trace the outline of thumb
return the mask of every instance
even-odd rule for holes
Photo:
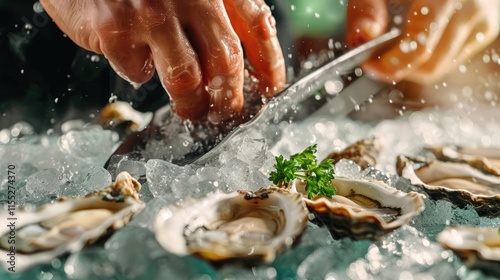
[[[353,47],[358,46],[372,39],[381,35],[387,28],[389,18],[386,0],[349,0],[347,7],[347,28],[346,35],[348,44]]]

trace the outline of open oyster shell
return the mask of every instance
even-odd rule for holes
[[[332,180],[332,186],[337,189],[337,193],[331,198],[321,197],[311,200],[307,198],[307,193],[304,182],[295,180],[291,191],[301,193],[310,211],[314,212],[319,219],[328,227],[333,237],[337,238],[348,237],[355,239],[362,239],[375,240],[407,223],[414,217],[423,211],[425,207],[422,195],[415,192],[405,193],[394,188],[382,182],[373,180],[340,178],[338,177]]]
[[[397,172],[402,176],[410,180],[413,185],[420,187],[433,199],[443,199],[449,201],[459,207],[464,207],[468,205],[472,205],[479,215],[493,217],[500,215],[500,177],[486,174],[465,163],[444,162],[437,160],[417,160],[419,159],[403,156],[398,156],[397,161]]]
[[[14,251],[15,257],[15,268],[17,272],[30,266],[51,261],[53,258],[68,252],[80,251],[85,244],[94,242],[100,237],[125,225],[134,213],[144,208],[144,204],[139,198],[140,184],[126,172],[121,172],[117,177],[114,183],[110,186],[101,190],[90,193],[83,197],[61,197],[56,202],[41,207],[35,211],[17,210],[13,213],[4,210],[0,214],[0,219],[8,222],[10,227],[0,227],[0,254],[3,260],[2,264],[8,266]]]
[[[437,159],[444,161],[466,163],[482,171],[482,172],[500,176],[500,147],[474,147],[454,145],[442,145],[429,147],[425,148],[430,151],[435,155]]]
[[[178,206],[170,206],[161,210],[156,217],[155,230],[157,240],[166,250],[179,255],[195,254],[211,261],[220,261],[234,259],[247,259],[268,262],[273,261],[278,253],[290,246],[305,230],[308,220],[308,211],[300,195],[290,193],[286,190],[272,187],[254,192],[243,191],[228,193],[216,193],[197,200],[193,199],[186,201]]]
[[[464,262],[464,264],[471,268],[480,269],[491,275],[500,275],[500,234],[499,229],[495,228],[453,227],[448,227],[437,236],[437,239],[443,247],[453,250]]]
[[[383,147],[382,139],[380,137],[372,136],[358,141],[351,145],[340,151],[334,151],[329,154],[325,159],[333,159],[335,163],[343,159],[348,159],[353,161],[359,165],[363,169],[376,166],[377,160]]]

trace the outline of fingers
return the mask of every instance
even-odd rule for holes
[[[490,45],[500,35],[500,24],[498,19],[500,18],[500,0],[476,0],[477,14],[479,21],[471,32],[461,51],[457,56],[456,60],[460,62],[464,61],[480,51],[486,46]]]
[[[455,11],[455,4],[462,1],[456,0],[444,0],[440,1],[428,0],[415,0],[412,4],[408,13],[406,29],[400,43],[395,45],[379,56],[370,60],[362,66],[363,68],[372,75],[379,79],[389,82],[396,82],[408,76],[429,59],[434,51],[450,20]]]
[[[90,21],[91,16],[94,6],[91,2],[85,1],[75,1],[53,0],[41,0],[40,2],[43,6],[45,10],[50,16],[61,30],[63,32],[79,46],[88,50],[101,53],[98,48],[98,40],[93,31]]]
[[[234,118],[242,111],[244,102],[243,91],[244,68],[243,55],[239,39],[231,26],[228,16],[224,11],[224,7],[221,1],[192,1],[186,8],[183,14],[189,13],[191,18],[200,19],[196,22],[190,21],[186,24],[194,50],[197,52],[203,74],[204,82],[210,95],[210,105],[208,119],[211,123],[217,124],[222,121]]]
[[[229,18],[234,29],[244,45],[246,56],[252,67],[252,73],[259,81],[259,85],[262,92],[265,96],[270,97],[281,91],[285,84],[286,80],[284,59],[277,36],[275,19],[272,15],[270,10],[263,0],[225,0],[224,2]]]
[[[347,43],[354,47],[362,44],[382,34],[387,28],[389,17],[386,0],[349,0],[347,7]]]
[[[150,32],[149,43],[155,66],[163,86],[168,92],[171,99],[171,105],[176,114],[183,118],[194,120],[199,120],[204,118],[208,112],[210,97],[204,89],[202,78],[202,73],[198,58],[183,30],[176,18],[167,19],[164,24],[151,28]]]
[[[482,14],[475,1],[466,1],[461,9],[465,9],[468,13],[462,13],[456,12],[450,21],[439,41],[439,42],[429,58],[410,74],[406,79],[412,81],[422,84],[431,84],[436,82],[442,78],[450,70],[455,69],[455,66],[462,62],[462,59],[457,59],[460,53],[463,53],[467,41],[472,39],[473,42],[477,42],[476,38],[470,38],[476,36],[477,33],[481,31],[476,29],[477,24],[481,21]]]
[[[101,39],[100,49],[109,62],[114,71],[123,79],[131,83],[134,87],[138,88],[141,84],[146,82],[151,79],[154,73],[155,69],[148,45],[143,44],[139,45],[135,43],[126,36],[122,39],[118,39],[119,36],[110,36],[114,39]]]

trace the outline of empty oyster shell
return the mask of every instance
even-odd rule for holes
[[[166,250],[179,255],[195,254],[211,261],[220,261],[232,259],[245,259],[262,260],[267,263],[273,261],[278,253],[290,246],[304,231],[308,220],[308,211],[300,195],[290,193],[286,190],[273,187],[254,192],[247,192],[243,191],[228,193],[216,193],[198,200],[189,200],[178,206],[170,206],[161,210],[157,216],[155,230],[157,240]]]
[[[432,152],[438,160],[455,162],[466,163],[484,172],[498,176],[500,176],[500,147],[474,147],[454,145],[439,145],[425,148]]]
[[[381,151],[383,148],[383,144],[381,138],[374,136],[368,138],[360,140],[340,151],[335,151],[330,153],[325,159],[333,159],[335,163],[343,159],[347,159],[351,160],[355,162],[363,169],[370,167],[375,167],[376,163]]]
[[[410,180],[413,185],[420,187],[433,199],[443,199],[449,201],[459,207],[464,207],[468,205],[472,205],[479,215],[497,217],[500,213],[500,177],[486,174],[464,163],[445,162],[437,160],[419,160],[414,158],[403,156],[398,156],[397,161],[397,170],[398,174]]]
[[[49,262],[54,258],[67,252],[75,252],[81,249],[85,244],[93,242],[110,231],[120,228],[128,222],[132,215],[143,208],[144,204],[139,198],[140,184],[126,172],[121,172],[117,177],[114,183],[104,189],[90,193],[83,197],[68,198],[64,197],[60,198],[55,202],[44,206],[33,212],[25,210],[17,210],[13,212],[1,211],[0,218],[4,221],[8,221],[11,226],[0,228],[0,255],[6,260],[1,263],[7,266],[13,251],[15,255],[15,271],[22,270],[33,265]]]
[[[462,227],[448,227],[437,236],[437,240],[444,247],[452,250],[463,260],[465,265],[471,268],[480,269],[491,275],[500,275],[500,231],[496,228],[484,228]]]
[[[332,180],[332,185],[337,189],[337,193],[332,198],[322,197],[311,200],[307,198],[307,193],[304,182],[295,180],[291,191],[301,193],[310,211],[314,212],[319,219],[328,227],[333,237],[337,238],[348,237],[355,239],[362,239],[375,240],[407,223],[414,217],[423,211],[425,207],[422,195],[415,192],[405,193],[383,183],[375,180],[356,179],[340,178],[338,177]]]

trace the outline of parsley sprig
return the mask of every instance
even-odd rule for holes
[[[308,198],[312,199],[317,196],[324,196],[331,197],[336,194],[336,189],[331,185],[331,181],[334,177],[333,160],[329,159],[322,162],[318,165],[315,154],[317,150],[317,145],[315,144],[308,147],[301,153],[292,155],[289,160],[285,160],[282,155],[275,157],[277,163],[273,166],[276,170],[271,172],[269,179],[275,184],[284,184],[286,185],[295,179],[303,179],[306,183],[306,190],[308,193]]]

